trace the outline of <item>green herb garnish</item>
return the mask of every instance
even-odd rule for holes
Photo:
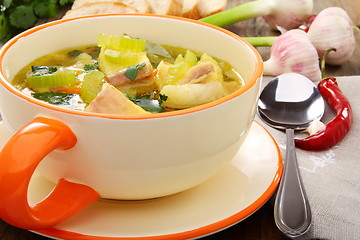
[[[165,101],[166,101],[167,97],[168,96],[160,94],[159,99],[153,99],[153,97],[149,95],[144,95],[140,97],[131,97],[125,94],[126,97],[140,107],[149,112],[155,113],[159,113],[164,111],[165,108],[162,106],[162,102]]]
[[[78,50],[73,50],[69,52],[68,51],[68,55],[70,58],[74,58],[78,56],[82,53],[84,53],[82,51]]]
[[[163,94],[160,94],[159,96],[161,103],[164,101],[166,101],[168,98],[169,97]]]
[[[159,100],[154,100],[142,98],[138,99],[136,99],[134,103],[139,106],[143,108],[145,110],[149,112],[155,113],[159,113],[163,111],[164,109],[164,108],[161,104]]]
[[[138,64],[128,67],[124,74],[127,77],[133,81],[135,80],[137,74],[140,69],[146,66],[146,63],[140,63],[142,64]]]
[[[85,71],[89,71],[96,70],[98,69],[99,63],[97,60],[96,62],[95,62],[91,64],[85,64],[84,69]]]
[[[31,70],[32,70],[34,76],[39,76],[49,74],[55,73],[57,70],[58,69],[54,66],[31,66]]]
[[[88,54],[94,59],[97,59],[98,58],[100,53],[101,47],[97,46],[93,46],[95,47],[89,47],[84,51]]]
[[[56,105],[70,105],[70,101],[74,96],[75,98],[76,94],[60,93],[50,92],[44,92],[42,93],[33,93],[31,94],[33,97],[46,102]]]
[[[156,55],[165,58],[172,58],[172,57],[165,48],[160,45],[150,41],[147,41],[146,44],[145,51],[149,54]]]
[[[29,28],[33,27],[40,18],[52,17],[56,17],[57,13],[58,13],[60,8],[66,5],[71,4],[75,1],[73,0],[12,0],[2,0],[0,3],[0,42],[5,42],[12,37]]]

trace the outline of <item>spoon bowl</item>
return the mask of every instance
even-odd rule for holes
[[[275,128],[282,129],[291,128],[295,130],[302,130],[307,128],[314,121],[322,118],[324,111],[324,102],[322,97],[314,83],[304,76],[296,73],[285,73],[273,79],[266,85],[261,94],[258,105],[258,111],[260,116],[266,123]]]
[[[309,204],[300,175],[297,162],[294,140],[294,130],[302,130],[307,128],[313,122],[322,118],[324,111],[324,101],[319,91],[312,81],[302,75],[295,73],[285,73],[271,80],[264,88],[260,96],[258,104],[258,112],[260,117],[269,125],[274,128],[286,130],[286,152],[283,175],[276,197],[274,209],[274,216],[277,227],[288,237],[293,238],[300,236],[306,233],[310,227],[311,223],[311,213]]]

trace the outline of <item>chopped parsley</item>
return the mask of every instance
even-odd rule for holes
[[[99,63],[97,60],[96,62],[95,62],[91,64],[85,64],[84,69],[85,71],[89,71],[96,70],[98,69]]]
[[[85,53],[89,54],[93,59],[97,59],[98,58],[100,53],[101,47],[97,46],[92,46],[94,47],[88,47],[85,51]]]
[[[146,66],[146,63],[140,63],[142,64],[138,64],[128,67],[124,74],[125,76],[133,81],[134,81],[137,75],[138,71],[142,68]]]
[[[78,50],[73,50],[67,53],[68,57],[73,58],[77,57],[78,56],[82,53],[84,53],[82,51]]]
[[[126,95],[129,99],[130,100],[148,112],[157,113],[163,112],[165,108],[162,106],[162,102],[167,100],[167,96],[165,95],[160,94],[159,97],[161,99],[152,99],[151,96],[147,95],[139,97],[130,97]]]
[[[70,105],[70,100],[78,94],[59,93],[51,92],[44,92],[42,93],[33,93],[31,94],[33,97],[46,102],[56,105]]]
[[[29,28],[33,27],[40,18],[55,17],[59,11],[61,7],[69,4],[73,4],[74,0],[11,0],[2,0],[0,3],[0,42],[5,42],[12,37]]]
[[[39,76],[49,74],[55,73],[57,70],[58,69],[54,66],[31,66],[31,70],[32,70],[34,76]]]

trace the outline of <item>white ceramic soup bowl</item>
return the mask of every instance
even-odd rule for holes
[[[105,15],[57,21],[36,27],[17,36],[4,45],[0,53],[0,106],[4,124],[15,133],[1,152],[0,161],[0,217],[16,226],[29,229],[45,228],[56,225],[99,198],[130,200],[154,198],[177,193],[193,187],[205,181],[217,173],[224,165],[229,163],[246,137],[255,114],[263,68],[261,58],[254,48],[236,35],[226,30],[200,22],[181,18],[150,15]],[[242,75],[246,82],[242,88],[227,96],[207,104],[183,110],[149,115],[130,115],[126,116],[98,114],[65,109],[35,99],[16,90],[10,83],[18,71],[33,60],[49,53],[68,48],[96,43],[98,33],[115,34],[120,35],[124,34],[149,40],[158,43],[182,47],[206,53],[228,62]],[[29,206],[27,195],[29,182],[35,170],[40,174],[57,184],[52,193],[40,203],[35,206]]]

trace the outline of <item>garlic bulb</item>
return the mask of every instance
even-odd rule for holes
[[[308,35],[311,41],[317,50],[320,57],[322,57],[326,51],[332,48],[336,48],[336,52],[329,53],[326,59],[326,63],[332,65],[340,65],[345,62],[349,60],[352,55],[355,48],[355,40],[353,28],[353,24],[347,13],[342,9],[338,7],[330,7],[321,11],[314,20],[310,26],[308,31]]]
[[[264,62],[264,75],[269,75],[276,76],[282,74],[282,73],[293,72],[301,74],[307,77],[313,81],[321,80],[321,72],[319,66],[319,60],[317,52],[315,48],[310,41],[309,37],[304,31],[297,29],[291,30],[278,37],[275,41],[271,49],[270,58]]]
[[[278,25],[283,28],[287,30],[293,29],[298,27],[305,22],[308,17],[312,14],[313,6],[313,0],[266,0],[274,2],[274,6],[272,12],[268,15],[263,17],[267,23],[272,29],[276,30]]]

